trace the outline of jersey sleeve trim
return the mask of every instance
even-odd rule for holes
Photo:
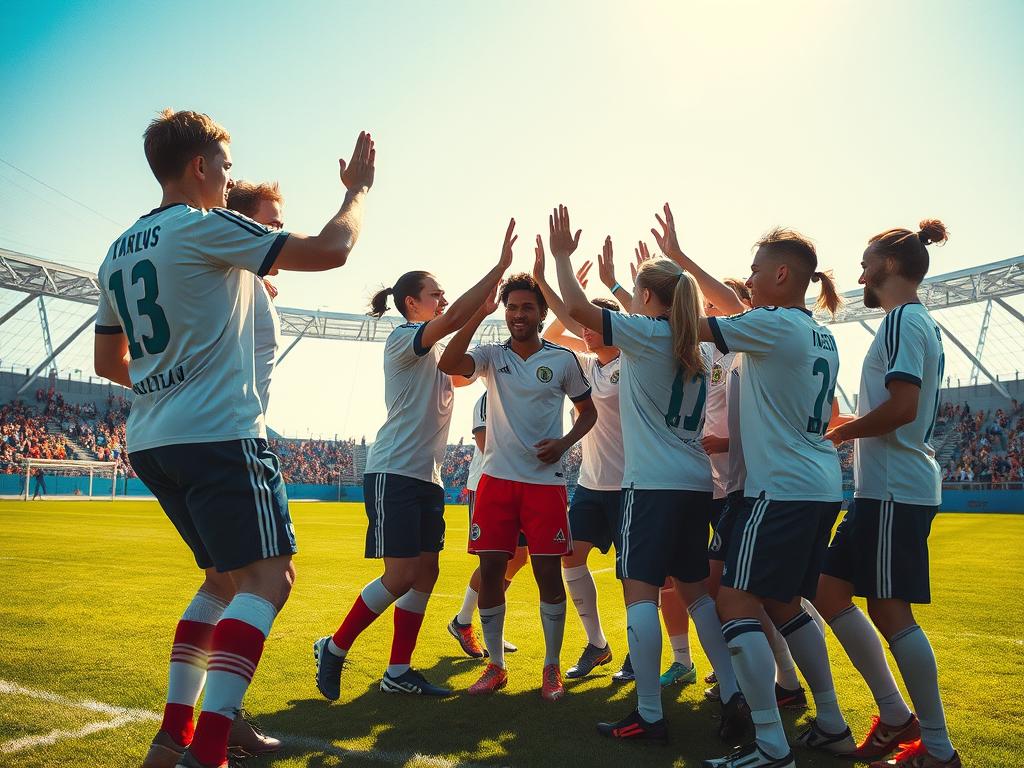
[[[124,333],[122,327],[117,325],[103,325],[97,324],[95,327],[95,333],[102,335],[115,335]]]
[[[888,367],[891,368],[897,359],[899,349],[902,315],[906,305],[902,305],[894,313],[890,313],[886,318],[886,350],[888,358]]]
[[[431,347],[429,346],[424,347],[422,343],[422,338],[428,323],[422,323],[418,328],[413,338],[413,350],[417,357],[421,357],[425,355],[430,351]]]
[[[885,375],[884,383],[887,387],[891,381],[904,381],[912,384],[920,388],[922,385],[922,380],[915,375],[899,371],[891,371]]]
[[[481,425],[476,427],[471,430],[471,434],[475,435],[479,432],[484,431],[487,429],[486,425]]]
[[[279,233],[267,253],[267,254],[260,266],[257,275],[262,278],[269,273],[289,236],[289,233]]]
[[[613,346],[613,338],[611,310],[602,307],[602,327],[603,343],[607,346]]]
[[[714,317],[707,318],[711,333],[714,338],[715,347],[724,355],[729,353],[729,349],[720,328],[718,324],[718,318]]]
[[[592,399],[592,388],[587,387],[589,388],[582,394],[575,397],[571,397],[569,398],[573,403],[577,403]]]

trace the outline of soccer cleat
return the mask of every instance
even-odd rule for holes
[[[186,747],[177,743],[167,732],[160,730],[154,738],[140,768],[175,768],[183,755]]]
[[[339,657],[329,651],[328,644],[332,637],[326,636],[316,641],[313,645],[313,650],[316,667],[315,681],[318,689],[325,698],[335,702],[340,696],[340,683],[341,673],[346,661],[346,657]]]
[[[240,709],[230,728],[228,740],[228,752],[230,757],[240,759],[255,757],[276,752],[281,748],[281,740],[266,735],[246,710]]]
[[[575,665],[568,669],[565,675],[566,679],[575,679],[585,677],[596,667],[606,665],[612,661],[610,646],[607,642],[604,648],[599,648],[592,644],[588,643]]]
[[[451,696],[452,690],[434,685],[428,682],[420,672],[411,668],[395,678],[385,672],[380,684],[380,689],[386,693],[400,693],[440,697]]]
[[[901,751],[892,758],[887,760],[872,762],[869,768],[961,768],[961,761],[956,750],[949,760],[942,761],[930,755],[923,743],[919,739],[911,743],[901,745]]]
[[[717,683],[717,677],[714,670],[704,677],[704,683],[709,685],[713,685]]]
[[[822,730],[817,724],[816,719],[812,718],[806,728],[798,734],[795,740],[795,745],[820,751],[839,756],[847,755],[855,750],[857,746],[852,736],[850,729],[846,728],[842,733],[830,734]]]
[[[597,723],[597,730],[599,734],[606,737],[624,740],[656,742],[663,745],[668,742],[668,733],[666,721],[662,719],[655,722],[648,722],[640,714],[637,709],[625,718],[615,723],[603,722]]]
[[[719,726],[719,738],[725,743],[734,745],[741,744],[754,732],[749,708],[742,694],[738,692],[731,697],[729,701],[722,704],[721,719]]]
[[[901,744],[910,744],[920,738],[920,725],[917,717],[912,713],[906,722],[897,726],[891,726],[883,723],[878,715],[872,716],[872,723],[869,731],[860,745],[852,752],[842,756],[867,761],[883,758],[897,750]]]
[[[491,694],[505,687],[508,679],[507,672],[505,669],[494,664],[488,664],[484,672],[481,676],[474,684],[470,686],[467,692],[470,695],[482,695]]]
[[[660,684],[662,688],[677,684],[684,686],[694,683],[697,679],[695,665],[685,666],[679,662],[673,662],[668,669],[660,675]]]
[[[468,656],[472,658],[482,658],[486,655],[486,651],[482,648],[474,630],[472,624],[460,624],[455,616],[448,625],[447,630],[458,642],[463,652]]]
[[[787,689],[776,683],[775,692],[777,705],[779,709],[806,709],[807,705],[807,701],[806,694],[803,688],[791,689]]]
[[[795,768],[796,764],[791,752],[780,758],[773,758],[763,751],[757,744],[753,742],[737,749],[730,754],[721,758],[709,759],[702,762],[703,768]]]
[[[503,638],[503,649],[505,653],[514,653],[518,651],[518,647],[506,639]]]
[[[564,696],[565,690],[560,670],[558,664],[547,664],[543,670],[541,696],[545,699],[551,701],[556,701]]]
[[[230,758],[215,766],[202,763],[190,753],[192,752],[186,750],[181,756],[175,768],[232,768],[233,765],[238,765],[238,762]]]
[[[705,699],[712,701],[721,701],[720,687],[716,681],[710,688],[705,689],[704,694]]]
[[[629,654],[627,653],[620,669],[612,675],[611,680],[616,683],[625,683],[635,681],[635,676]]]

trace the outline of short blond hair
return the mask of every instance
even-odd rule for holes
[[[280,190],[278,182],[264,182],[256,183],[245,181],[237,181],[229,192],[227,207],[251,218],[256,214],[261,202],[267,200],[283,204],[283,196]]]
[[[218,142],[230,143],[230,133],[206,114],[190,111],[177,111],[167,108],[152,120],[144,133],[144,148],[146,157],[152,171],[159,182],[163,183],[179,176],[190,161],[198,155],[210,156],[211,151]]]

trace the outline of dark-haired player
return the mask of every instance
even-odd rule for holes
[[[541,694],[547,700],[558,700],[564,693],[559,659],[565,624],[565,591],[561,576],[560,558],[571,551],[572,535],[569,524],[562,458],[565,452],[594,426],[597,416],[591,397],[591,388],[573,351],[540,339],[540,331],[548,309],[543,293],[529,274],[512,275],[502,286],[501,296],[510,337],[506,342],[481,345],[467,352],[471,338],[491,307],[485,305],[453,339],[440,359],[439,368],[452,375],[488,379],[488,434],[471,527],[469,551],[480,556],[481,582],[479,605],[483,636],[491,660],[480,679],[468,691],[472,694],[493,693],[507,684],[503,647],[505,607],[504,578],[508,559],[514,554],[520,530],[525,534],[540,595],[540,613],[546,649]],[[578,415],[568,434],[562,435],[564,397],[572,399]]]
[[[869,686],[880,710],[867,735],[851,756],[863,760],[879,760],[871,765],[907,768],[958,768],[961,762],[949,739],[938,682],[935,656],[926,635],[913,616],[912,603],[930,603],[928,535],[941,500],[941,471],[930,442],[938,407],[944,362],[940,329],[918,298],[918,289],[929,268],[928,244],[946,242],[946,229],[938,220],[925,220],[918,231],[894,228],[871,238],[862,260],[865,307],[881,308],[887,313],[863,362],[857,417],[832,429],[826,436],[836,444],[855,439],[855,497],[829,548],[815,601],[848,655]],[[876,632],[876,626],[888,643],[918,715],[911,713],[897,687]],[[871,622],[852,601],[853,595],[866,597]],[[884,759],[902,744],[902,748],[891,761]]]

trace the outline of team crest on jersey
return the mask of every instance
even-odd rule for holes
[[[720,384],[724,379],[724,367],[719,363],[715,363],[712,368],[711,383],[714,385]]]
[[[618,384],[620,376],[620,370],[615,370],[610,377],[610,382],[613,384]]]
[[[538,368],[536,373],[538,380],[544,383],[547,383],[551,381],[553,377],[553,373],[551,369],[545,366],[542,366]]]
[[[471,525],[470,532],[470,540],[474,541],[478,540],[481,534],[481,530],[479,525],[475,523]]]
[[[565,535],[562,529],[559,529],[554,538],[554,542],[563,543],[567,540],[566,539]]]

